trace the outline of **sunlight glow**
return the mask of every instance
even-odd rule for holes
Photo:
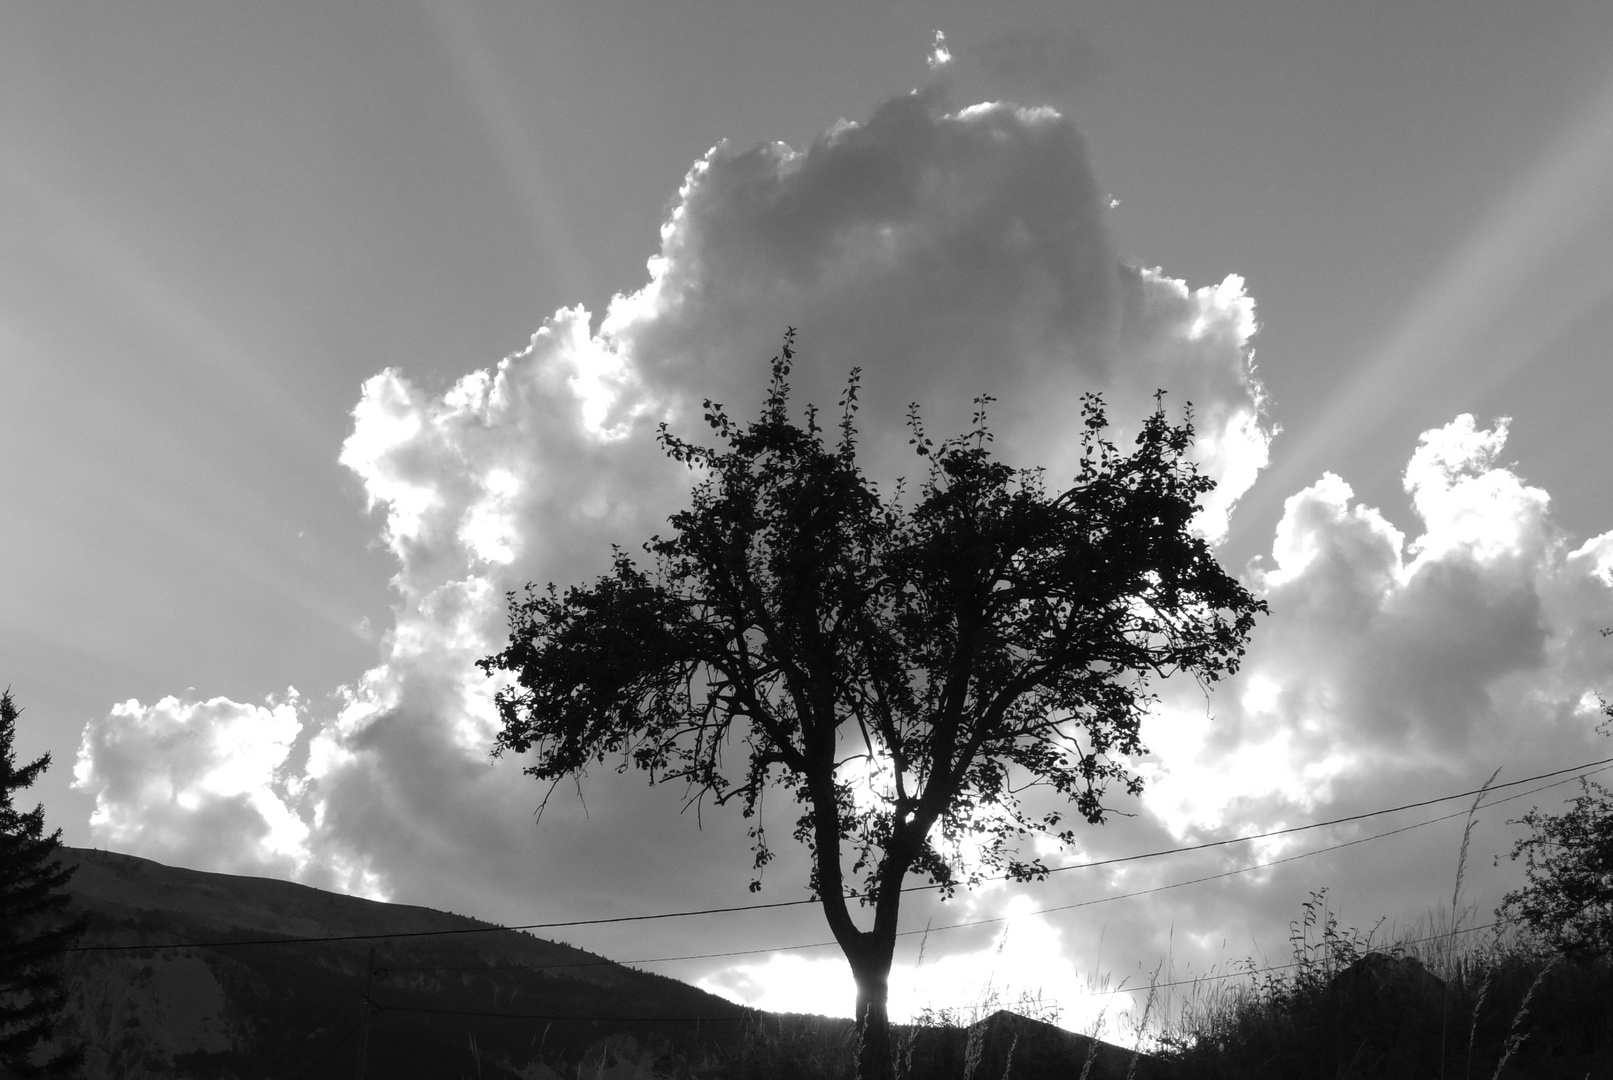
[[[855,997],[855,987],[848,964],[836,951],[827,955],[808,957],[794,953],[774,953],[759,963],[740,964],[695,982],[699,988],[738,1003],[765,1010],[779,1012],[831,1014],[850,1017]],[[839,1009],[830,1003],[840,1003]]]
[[[1402,580],[1409,580],[1424,566],[1446,558],[1456,550],[1484,563],[1524,554],[1529,545],[1545,535],[1542,526],[1550,498],[1543,489],[1526,486],[1514,472],[1495,463],[1508,435],[1508,418],[1499,418],[1492,430],[1478,428],[1471,414],[1463,414],[1444,427],[1425,432],[1405,472],[1405,486],[1426,529],[1410,546],[1411,559],[1402,570]]]
[[[1589,561],[1592,568],[1591,572],[1606,585],[1613,588],[1613,530],[1591,538],[1569,555],[1570,564],[1584,560]]]
[[[74,787],[95,793],[96,808],[89,821],[97,841],[130,849],[149,839],[164,844],[185,831],[175,828],[175,808],[187,814],[202,814],[217,829],[239,837],[239,860],[244,869],[277,865],[296,872],[307,864],[309,828],[275,789],[275,772],[285,760],[300,732],[300,697],[294,687],[259,706],[240,704],[223,697],[197,701],[168,696],[147,707],[134,698],[113,707],[105,726],[84,729],[74,769]],[[161,769],[148,768],[147,760],[161,759]]]
[[[1387,400],[1416,401],[1416,390],[1450,374],[1454,365],[1467,365],[1463,382],[1479,390],[1510,376],[1574,322],[1605,304],[1613,289],[1613,261],[1600,246],[1613,222],[1613,79],[1611,75],[1566,127],[1537,164],[1462,245],[1401,319],[1399,326],[1363,364],[1327,414],[1301,435],[1266,480],[1269,491],[1288,490],[1351,442],[1368,437]],[[1576,266],[1575,288],[1555,291],[1532,288],[1553,266]]]
[[[1019,892],[970,915],[1007,920],[980,949],[935,955],[934,942],[914,960],[898,959],[890,971],[890,1015],[897,1024],[933,1020],[970,1024],[998,1009],[1009,1008],[1082,1033],[1116,1037],[1132,1004],[1129,995],[1110,996],[1102,991],[1118,989],[1104,975],[1077,972],[1064,939],[1064,931],[1036,910],[1036,899]],[[759,961],[732,965],[697,981],[699,988],[748,1006],[772,1011],[851,1016],[856,989],[846,962],[835,948],[826,948],[809,956],[798,953],[775,953]]]
[[[515,558],[514,545],[520,530],[515,518],[516,504],[515,500],[521,489],[520,479],[506,468],[493,468],[482,479],[483,498],[469,509],[459,531],[460,539],[477,559],[505,566]]]
[[[582,250],[571,235],[566,214],[550,180],[550,172],[501,77],[500,66],[479,24],[473,6],[450,0],[420,0],[443,40],[445,54],[470,99],[482,127],[502,157],[509,181],[522,201],[530,230],[561,277],[575,279],[574,269],[582,265]]]

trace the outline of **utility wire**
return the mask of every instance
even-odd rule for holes
[[[73,946],[65,952],[104,952],[178,948],[204,948],[329,943],[390,939],[455,936],[502,931],[518,931],[627,923],[819,904],[818,898],[789,900],[645,914],[532,923],[506,926],[489,925],[425,931],[261,938],[199,942],[175,942],[123,945]],[[1612,757],[1513,781],[1386,808],[1254,834],[1051,868],[1046,873],[1102,867],[1228,846],[1234,844],[1292,834],[1438,804],[1491,791],[1497,791],[1542,779],[1613,765]],[[944,886],[933,883],[903,887],[902,892],[935,891]],[[860,894],[850,893],[846,899],[858,899]],[[991,880],[1008,880],[1005,875]]]
[[[1049,873],[1124,863],[1173,854],[1210,849],[1250,841],[1291,834],[1427,806],[1513,787],[1550,777],[1613,765],[1613,757],[1577,766],[1548,772],[1502,784],[1489,785],[1459,793],[1311,823],[1232,838],[1083,863],[1049,869]],[[924,885],[907,891],[940,888],[934,885]]]
[[[676,1023],[740,1022],[756,1018],[760,1011],[741,1006],[747,1014],[734,1017],[659,1017],[648,1016],[628,1017],[599,1014],[565,1014],[519,1013],[437,1007],[383,1004],[366,998],[377,1010],[442,1015],[506,1019],[523,1019],[553,1021],[607,1021],[621,1023],[671,1022]],[[1120,986],[1109,990],[1089,991],[1077,997],[1097,997],[1191,985],[1294,969],[1315,961],[1296,961],[1286,964],[1265,966],[1164,982],[1151,982],[1133,987]],[[1420,944],[1428,941],[1449,939],[1457,934],[1468,934],[1492,928],[1496,922],[1396,943],[1400,946]],[[974,1005],[941,1007],[949,1011],[961,1011]]]
[[[389,1004],[366,999],[379,1012],[403,1012],[472,1017],[558,1021],[606,1021],[614,1023],[734,1023],[755,1019],[760,1011],[744,1006],[735,1006],[745,1010],[745,1015],[726,1017],[630,1016],[591,1014],[514,1013],[480,1010]]]
[[[1074,996],[1079,997],[1099,997],[1192,985],[1288,970],[1316,963],[1313,961],[1295,961],[1286,964],[1255,967],[1170,981],[1141,983],[1133,987],[1120,986],[1106,990],[1089,991]],[[1395,943],[1396,948],[1438,940],[1445,940],[1459,934],[1468,934],[1492,928],[1499,924],[1493,922],[1454,931],[1448,931],[1426,937]],[[972,1006],[951,1006],[946,1008],[957,1010]],[[1369,948],[1367,955],[1375,951]]]
[[[1232,870],[1127,893],[1110,895],[1072,904],[1055,906],[1034,910],[1024,914],[1043,914],[1070,910],[1162,892],[1280,865],[1319,854],[1355,846],[1413,830],[1429,825],[1466,816],[1467,810],[1449,814],[1363,837]],[[939,930],[1008,921],[1008,916],[950,924],[933,929]],[[1486,806],[1494,806],[1556,786],[1566,781],[1547,785],[1498,800]],[[917,934],[924,931],[907,931],[898,936]]]
[[[1072,910],[1120,900],[1140,897],[1239,875],[1390,836],[1466,815],[1466,810],[1369,836],[1310,850],[1267,862],[1252,864],[1213,874],[1134,891],[1108,895],[1071,904],[1036,909],[1013,917],[1001,916],[968,920],[897,932],[897,937],[919,936],[950,930],[1002,923],[1014,918]],[[836,946],[839,942],[827,940],[804,944],[672,957],[616,961],[602,959],[555,964],[441,967],[431,965],[387,967],[381,970],[392,972],[529,969],[533,970],[614,964],[627,965],[719,958],[765,953],[793,951]]]
[[[405,1012],[417,1014],[444,1015],[493,1019],[514,1019],[553,1022],[672,1023],[691,1023],[742,1022],[752,1019],[756,1012],[747,1009],[741,1015],[732,1017],[687,1017],[611,1016],[586,1014],[532,1013],[513,1013],[477,1010],[386,1004],[376,1001],[367,991],[363,1001],[378,1012]],[[1070,904],[1039,909],[1026,914],[1045,914],[1075,909],[1115,900],[1132,898],[1228,877],[1289,862],[1334,850],[1338,850],[1463,816],[1463,811],[1404,826],[1377,834],[1331,845],[1260,864],[1256,864],[1167,885]],[[1481,794],[1576,770],[1559,770],[1503,785],[1497,785],[1458,795],[1420,802],[1366,814],[1355,815],[1257,835],[1117,859],[1081,864],[1081,867],[1106,865],[1193,850],[1203,850],[1243,841],[1289,834],[1422,806],[1432,805],[1470,794]],[[1150,991],[1181,986],[1196,985],[1293,969],[1304,965],[1307,961],[1297,961],[1287,964],[1197,976],[1192,978],[1162,982],[1152,981],[1147,984],[1129,988],[1122,985],[1111,990],[1093,991],[1078,996],[1091,997]],[[802,945],[663,958],[622,961],[624,965],[711,958],[822,947],[836,944],[832,941]],[[355,1034],[356,1026],[342,1034],[296,1075],[303,1078]],[[1007,916],[988,919],[970,920],[937,927],[927,927],[922,931],[904,931],[897,936],[904,936],[1008,921]],[[568,964],[546,965],[487,965],[473,970],[492,970],[512,967],[542,969],[559,967],[604,965],[614,962],[602,959]],[[1494,927],[1495,922],[1399,943],[1403,945],[1419,944],[1437,938],[1453,938],[1458,934],[1467,934]],[[1489,803],[1491,807],[1563,784],[1566,779]],[[372,951],[371,975],[391,970],[466,970],[441,967],[374,968]],[[395,937],[438,936],[430,933],[415,932],[395,935],[367,935],[362,937]],[[362,939],[357,935],[341,935],[300,941],[351,940]],[[526,927],[502,927],[477,928],[457,932],[474,932],[489,929],[527,929],[540,927],[534,925]],[[119,947],[92,947],[72,951],[110,951]],[[1613,763],[1613,758],[1579,767],[1586,768]],[[136,948],[178,947],[174,946],[136,946]],[[752,907],[786,906],[780,903]],[[1062,867],[1057,869],[1074,869],[1079,867]],[[1599,767],[1596,772],[1608,771]],[[274,939],[279,943],[288,939]]]
[[[349,1007],[352,1002],[345,994],[312,1025],[312,1033],[318,1033],[339,1012]],[[266,1071],[279,1064],[295,1047],[288,1042],[281,1046],[279,1052],[261,1064]],[[332,1048],[330,1048],[317,1059],[295,1075],[299,1078],[325,1058]],[[358,1030],[356,1026],[342,1036],[337,1045],[348,1037],[352,1032]]]
[[[1256,863],[1208,875],[1125,893],[1113,894],[1076,903],[1036,909],[1017,917],[1066,911],[1119,900],[1135,898],[1231,877],[1370,842],[1468,815],[1462,810],[1378,833],[1317,848],[1261,863]],[[545,970],[612,965],[627,966],[720,958],[831,947],[838,945],[834,939],[809,943],[686,955],[613,961],[603,958],[542,964],[474,965],[432,965],[386,966],[378,970],[388,972],[428,972],[514,970]],[[898,932],[897,937],[917,936],[933,932],[986,925],[1009,921],[1007,915],[958,922]],[[1485,803],[1482,809],[1489,809],[1566,783],[1579,777],[1568,778]],[[1582,775],[1589,776],[1608,771],[1612,765]]]
[[[599,1014],[517,1013],[381,1003],[366,993],[362,1000],[377,1011],[500,1019],[542,1020],[549,1022],[687,1023],[743,1022],[754,1017],[755,1009],[734,1017],[610,1016]],[[1040,909],[1026,914],[1043,914],[1074,909],[1114,900],[1132,898],[1244,873],[1375,840],[1466,815],[1466,810],[1364,837],[1270,861],[1168,885],[1071,904]],[[1301,967],[1308,961],[1294,962],[1162,982],[1153,981],[1129,988],[1122,985],[1111,990],[1089,991],[1080,997],[1109,996],[1249,977]],[[832,941],[803,945],[668,958],[659,960],[698,959],[835,945]],[[1402,947],[1489,929],[1498,924],[1494,922],[1396,943]],[[1008,921],[1006,916],[902,932],[897,936],[909,936],[936,931]],[[493,970],[514,967],[540,969],[616,962],[602,960],[562,965],[488,965],[474,970]],[[351,1028],[298,1075],[303,1076],[354,1034]],[[1489,803],[1490,808],[1556,786],[1568,781],[1560,781]],[[371,974],[397,970],[419,971],[464,969],[434,967],[378,968]],[[625,965],[660,961],[648,959],[618,962]]]
[[[1307,961],[1297,961],[1281,965],[1274,965],[1216,974],[1208,974],[1194,978],[1138,985],[1130,988],[1120,987],[1110,990],[1091,992],[1082,996],[1111,996],[1121,993],[1133,993],[1138,991],[1195,984],[1294,969],[1303,966]],[[1403,942],[1396,943],[1396,947],[1418,944],[1434,940],[1444,940],[1459,935],[1469,934],[1493,928],[1498,923],[1492,922],[1484,924]]]

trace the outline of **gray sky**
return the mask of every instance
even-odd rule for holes
[[[1160,718],[1157,801],[1094,837],[1090,856],[1233,834],[1385,805],[1609,754],[1581,705],[1585,690],[1609,691],[1611,595],[1613,480],[1605,405],[1613,396],[1613,12],[1606,5],[1193,3],[452,4],[8,4],[0,13],[0,538],[0,674],[26,709],[18,749],[57,761],[37,791],[67,839],[207,868],[283,873],[511,921],[743,901],[746,859],[738,821],[678,819],[675,794],[604,780],[533,829],[534,786],[482,757],[481,688],[463,663],[502,628],[496,596],[526,577],[582,579],[612,537],[634,543],[671,505],[645,426],[711,391],[745,392],[788,321],[802,327],[808,390],[825,401],[847,365],[864,364],[876,437],[894,405],[925,395],[936,429],[958,426],[956,402],[989,390],[1019,460],[1058,460],[1060,418],[1084,387],[1133,403],[1160,382],[1230,423],[1263,394],[1264,414],[1206,453],[1242,494],[1221,552],[1273,601],[1243,681]],[[1459,822],[1255,875],[1026,923],[997,955],[989,927],[926,954],[958,957],[939,984],[958,988],[1016,948],[1121,976],[1192,936],[1195,964],[1248,954],[1251,935],[1276,954],[1306,890],[1328,884],[1359,923],[1417,919],[1449,893]],[[715,926],[677,923],[578,942],[627,959],[822,938],[821,921],[807,910]],[[760,958],[667,965],[668,972],[777,1005],[826,978]],[[1040,907],[1204,873],[1203,861],[1024,891]],[[459,380],[524,350],[541,328],[501,407]],[[639,417],[622,440],[604,438],[577,417],[607,398]],[[1470,882],[1484,914],[1509,882],[1505,865]],[[766,897],[793,897],[801,867],[787,860],[769,875]],[[1509,835],[1497,810],[1478,834],[1484,868]],[[1255,304],[1255,374],[1241,360],[1247,297]],[[1055,107],[1053,115],[967,109],[1000,100]],[[603,371],[602,389],[575,397],[566,374]],[[936,73],[925,65],[937,29],[954,57]],[[971,902],[990,915],[1010,901],[1001,890]]]

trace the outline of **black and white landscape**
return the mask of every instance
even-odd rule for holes
[[[611,0],[223,3],[0,5],[0,680],[19,701],[18,759],[55,759],[28,795],[85,861],[76,889],[112,923],[187,940],[396,925],[546,924],[805,900],[809,868],[785,791],[761,808],[777,857],[756,876],[744,817],[607,763],[548,798],[515,753],[492,757],[499,686],[475,662],[505,647],[509,590],[590,582],[667,525],[694,482],[655,435],[706,438],[706,399],[751,420],[787,327],[797,330],[796,401],[818,403],[832,435],[848,371],[861,367],[860,460],[885,491],[924,480],[905,419],[913,402],[937,438],[970,429],[973,399],[988,394],[994,453],[1062,484],[1079,469],[1081,395],[1099,392],[1126,448],[1162,390],[1171,417],[1193,405],[1193,458],[1217,484],[1193,526],[1227,571],[1267,604],[1238,671],[1211,687],[1165,678],[1133,762],[1144,786],[1068,846],[1027,838],[1051,877],[906,897],[891,984],[893,1017],[1035,997],[1062,1026],[1129,1046],[1150,983],[1289,963],[1289,924],[1322,888],[1342,925],[1407,939],[1481,927],[1524,873],[1508,856],[1529,806],[1553,810],[1578,791],[1575,767],[1613,757],[1601,699],[1613,696],[1613,260],[1613,7],[1600,0],[1412,4],[932,2],[775,4]],[[616,987],[647,1009],[852,1014],[853,983],[817,907],[803,904],[575,927],[566,947],[507,934],[501,955],[657,961],[643,971],[501,976],[473,993],[540,1012]],[[169,1036],[206,1023],[203,1054],[276,1044],[299,1063],[363,1016],[334,1009],[370,956],[356,941],[317,957],[267,948],[81,959],[80,1016],[139,1029],[138,1053],[168,1053],[168,992],[206,997]],[[371,1045],[404,1059],[415,1022],[380,1012]],[[1497,787],[1465,827],[1474,796],[1359,818],[1479,788],[1498,766]],[[439,955],[422,943],[376,954],[394,965]],[[123,1034],[96,1028],[97,1061],[116,1059]]]

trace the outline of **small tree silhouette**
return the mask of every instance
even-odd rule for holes
[[[1531,834],[1516,843],[1510,857],[1525,856],[1528,882],[1524,888],[1507,894],[1497,912],[1498,918],[1528,927],[1555,950],[1571,954],[1613,955],[1613,790],[1582,776],[1581,793],[1562,814],[1547,814],[1534,807],[1516,822],[1529,826]],[[1603,730],[1613,736],[1613,703],[1603,701]]]
[[[51,1039],[67,997],[59,969],[63,952],[82,931],[84,922],[61,917],[69,899],[63,889],[74,871],[63,867],[55,857],[60,844],[60,830],[45,836],[42,804],[23,814],[13,806],[14,793],[27,788],[50,766],[49,754],[18,768],[13,745],[19,712],[8,689],[0,694],[0,1065],[23,1077],[66,1074],[76,1067],[82,1052],[69,1047],[42,1061],[37,1051]]]
[[[528,773],[554,786],[608,758],[729,803],[754,819],[770,786],[792,797],[800,809],[793,834],[813,855],[810,885],[855,976],[859,1077],[892,1075],[887,996],[903,883],[911,871],[950,892],[992,870],[1021,881],[1043,878],[1048,868],[1019,854],[1018,841],[1035,830],[1074,843],[1061,808],[1033,816],[1018,799],[1027,786],[1048,787],[1090,823],[1104,821],[1106,785],[1142,790],[1127,760],[1142,751],[1139,722],[1153,700],[1149,678],[1180,670],[1208,683],[1235,668],[1261,603],[1225,572],[1190,524],[1212,483],[1188,459],[1192,424],[1171,425],[1158,405],[1127,455],[1108,442],[1102,400],[1084,399],[1080,472],[1067,490],[1048,493],[1039,471],[1017,471],[992,459],[982,397],[970,433],[934,445],[910,411],[911,443],[930,466],[914,505],[883,496],[857,465],[856,370],[842,398],[838,445],[827,447],[815,408],[797,425],[788,410],[793,329],[776,359],[759,421],[741,426],[708,400],[705,419],[727,449],[699,446],[660,429],[664,451],[703,475],[668,536],[650,539],[651,573],[618,548],[612,570],[591,586],[510,593],[510,642],[479,666],[517,676],[496,698],[502,726],[495,750],[534,754]],[[751,828],[757,876],[773,856],[760,821]],[[979,845],[981,858],[966,867],[960,851],[966,838]],[[854,918],[851,899],[873,910],[867,929]],[[745,748],[737,763],[723,757],[735,742]]]

